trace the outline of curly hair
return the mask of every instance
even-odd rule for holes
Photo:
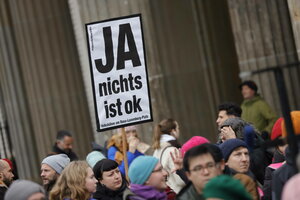
[[[50,193],[49,199],[52,200],[60,200],[65,198],[69,198],[75,200],[84,200],[90,198],[91,194],[90,193],[87,189],[85,185],[85,181],[87,176],[87,170],[89,167],[88,163],[84,161],[74,161],[65,167],[65,168],[62,172],[53,188]]]

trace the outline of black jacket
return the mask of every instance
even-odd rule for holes
[[[97,189],[94,195],[93,196],[94,199],[101,200],[122,200],[123,198],[123,193],[127,187],[127,182],[123,180],[122,186],[119,189],[114,191],[99,183],[97,185]]]
[[[284,184],[288,181],[289,177],[290,178],[298,172],[296,167],[295,166],[295,162],[292,157],[289,146],[286,149],[286,163],[282,166],[273,172],[272,187],[272,200],[280,200]],[[298,144],[299,146],[299,141]]]
[[[76,154],[72,151],[68,152],[66,152],[57,147],[57,144],[55,144],[52,149],[53,153],[58,154],[66,154],[70,159],[70,161],[78,160],[78,158]]]

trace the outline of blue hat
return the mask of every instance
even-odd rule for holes
[[[227,140],[223,143],[220,145],[219,146],[223,154],[224,160],[227,161],[232,152],[239,147],[244,147],[248,149],[248,146],[247,145],[243,140],[239,139],[229,139]]]
[[[93,168],[97,162],[105,158],[107,158],[99,151],[93,151],[91,152],[87,155],[86,160],[91,168]]]
[[[131,183],[143,185],[148,179],[159,161],[158,159],[152,156],[140,156],[133,160],[133,161],[130,165],[128,174],[130,179]]]

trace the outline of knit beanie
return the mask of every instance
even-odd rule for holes
[[[66,166],[70,163],[70,161],[69,157],[65,154],[56,154],[58,155],[54,155],[46,157],[41,163],[42,164],[46,164],[50,166],[52,168],[59,174],[61,174],[61,173]]]
[[[221,150],[224,157],[224,160],[227,161],[232,152],[239,147],[243,147],[248,148],[246,143],[243,140],[239,139],[229,139],[227,140],[220,145],[219,146]]]
[[[152,156],[140,156],[135,159],[134,159],[129,168],[129,170],[128,175],[132,184],[137,184],[142,185],[147,181],[151,174],[154,169],[159,161],[158,159]]]
[[[105,159],[103,159],[99,161],[94,165],[93,170],[95,177],[98,180],[102,180],[103,172],[109,171],[117,168],[118,167],[118,163],[116,161],[104,158]]]
[[[295,135],[299,135],[300,133],[300,111],[293,111],[290,113],[293,126]],[[285,122],[283,119],[282,124],[282,136],[285,137],[287,136],[287,132],[285,126]]]
[[[271,140],[274,140],[282,135],[282,124],[283,118],[281,117],[278,119],[277,120],[273,126],[271,133]]]
[[[193,147],[206,143],[210,143],[210,141],[204,137],[200,136],[192,136],[194,137],[190,138],[187,142],[182,145],[181,150],[182,157],[184,157],[185,153],[190,149]]]
[[[221,175],[213,178],[205,185],[203,192],[204,197],[207,198],[219,198],[225,200],[252,200],[252,198],[248,192],[246,191],[244,187],[239,180],[237,180],[227,175]]]
[[[290,178],[284,186],[282,194],[282,200],[298,200],[300,195],[299,184],[300,186],[300,175],[299,173]]]
[[[97,162],[105,158],[105,156],[99,151],[93,151],[91,152],[87,155],[86,160],[91,168],[93,168]]]
[[[244,127],[250,125],[250,124],[238,117],[233,117],[235,118],[229,118],[224,121],[221,125],[221,128],[229,126],[232,128],[236,135],[236,137],[240,139],[244,137],[243,133],[244,129]]]
[[[45,192],[43,188],[39,185],[38,184],[31,181],[25,180],[17,180],[12,183],[12,184],[8,189],[5,195],[4,200],[26,200],[32,195],[36,193],[41,193],[45,194]]]
[[[240,83],[239,89],[241,90],[243,86],[247,85],[245,86],[247,86],[256,92],[257,92],[258,88],[255,82],[251,80],[246,80],[248,81],[244,81],[241,85]]]

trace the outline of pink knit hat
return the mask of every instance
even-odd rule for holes
[[[190,149],[196,146],[206,143],[210,143],[210,141],[204,137],[200,136],[192,136],[194,137],[190,138],[187,142],[182,145],[181,150],[182,157],[184,157],[185,153]]]
[[[300,186],[300,174],[298,174],[289,179],[287,183],[285,184],[282,195],[282,200],[298,200],[300,195],[299,184]]]

